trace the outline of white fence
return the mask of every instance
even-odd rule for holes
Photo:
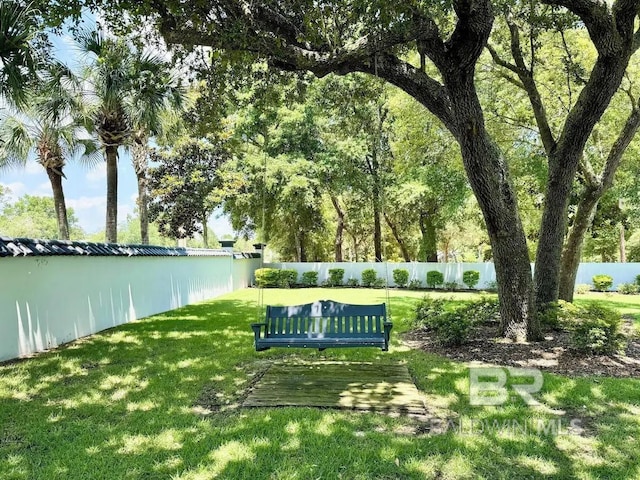
[[[218,256],[46,256],[0,258],[0,361],[32,354],[114,326],[140,318],[218,296],[251,285],[254,270],[260,266],[260,259],[238,258],[225,254]]]
[[[495,271],[493,263],[429,263],[419,262],[397,263],[386,263],[268,263],[264,267],[293,269],[297,271],[300,277],[305,271],[318,271],[319,284],[328,278],[328,270],[334,268],[341,268],[345,270],[344,281],[355,277],[360,283],[363,270],[372,268],[376,270],[378,278],[386,278],[389,285],[394,287],[393,274],[394,269],[408,269],[410,280],[419,279],[424,286],[427,271],[436,270],[444,274],[445,282],[455,282],[463,286],[463,272],[469,270],[477,270],[480,274],[480,281],[476,288],[486,288],[490,283],[495,281]],[[579,267],[576,284],[592,284],[592,277],[597,274],[606,274],[612,276],[614,289],[621,283],[634,283],[636,276],[640,274],[640,263],[582,263]]]

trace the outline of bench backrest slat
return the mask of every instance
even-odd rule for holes
[[[384,335],[382,322],[386,320],[386,304],[366,305],[360,305],[344,304],[328,300],[324,300],[302,305],[281,307],[267,306],[267,335],[273,337],[279,336],[296,338],[325,337],[352,338]]]

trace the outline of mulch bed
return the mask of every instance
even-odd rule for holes
[[[494,365],[528,368],[535,368],[554,373],[573,376],[604,376],[624,378],[640,378],[640,339],[631,337],[624,355],[588,355],[570,349],[569,335],[565,332],[553,332],[546,334],[544,342],[516,343],[498,337],[497,324],[492,322],[478,326],[467,344],[455,347],[446,347],[439,345],[426,330],[415,330],[406,334],[405,340],[414,347],[461,362],[481,362]],[[627,318],[624,329],[629,333],[633,331],[633,322]]]

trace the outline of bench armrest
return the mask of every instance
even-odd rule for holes
[[[393,326],[393,323],[388,321],[384,321],[386,322],[383,322],[384,331],[385,343],[385,351],[388,350],[388,346],[390,337],[390,332]]]
[[[252,322],[251,327],[254,332],[255,340],[259,340],[260,336],[261,327],[265,326],[265,332],[266,334],[267,323],[253,323]]]

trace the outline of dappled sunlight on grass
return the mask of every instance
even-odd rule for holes
[[[126,436],[110,442],[110,445],[116,447],[122,445],[117,449],[117,453],[126,455],[133,454],[140,454],[151,449],[162,450],[180,450],[183,446],[184,433],[171,429],[152,435],[146,435]]]
[[[32,480],[59,478],[260,479],[322,479],[527,478],[639,478],[637,444],[640,434],[640,382],[636,379],[572,379],[546,374],[540,408],[531,408],[514,396],[502,407],[476,407],[469,405],[467,366],[403,346],[398,334],[409,329],[414,305],[424,292],[389,291],[394,328],[390,353],[376,349],[278,350],[256,353],[249,324],[259,319],[257,290],[246,289],[220,298],[130,323],[35,358],[0,366],[0,478]],[[247,388],[272,361],[293,365],[317,360],[384,363],[405,362],[431,413],[455,426],[486,421],[486,425],[534,425],[537,420],[567,422],[574,417],[584,420],[584,432],[576,434],[500,428],[471,431],[460,429],[431,431],[429,421],[372,413],[304,408],[250,409],[238,407]],[[302,289],[298,290],[265,290],[265,304],[299,304],[325,298],[354,304],[386,302],[385,290],[347,289]],[[640,300],[620,299],[631,315],[640,311]],[[470,300],[472,295],[455,293],[455,299]],[[603,298],[620,305],[618,297]]]

